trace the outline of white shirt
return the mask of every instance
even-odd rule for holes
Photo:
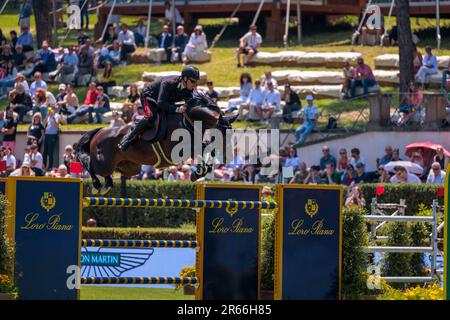
[[[44,168],[43,163],[43,157],[41,153],[37,152],[36,154],[32,153],[29,157],[30,163],[31,165],[31,161],[36,161],[36,164],[32,165],[33,168],[37,168],[42,170]],[[25,163],[25,158],[24,161]]]
[[[16,89],[18,84],[21,83],[23,85],[25,93],[29,94],[30,90],[29,86],[26,80],[22,81],[24,82],[15,82],[14,87]]]
[[[264,79],[264,89],[267,90],[268,90],[268,83],[271,82],[276,90],[278,85],[278,84],[276,79],[272,77],[268,80]]]
[[[252,88],[249,95],[247,102],[247,103],[255,105],[262,105],[264,101],[264,91],[260,88]]]
[[[278,111],[280,110],[281,96],[278,90],[274,89],[276,90],[271,91],[267,91],[265,96],[264,103],[264,104],[269,105],[273,105],[275,106],[275,110]]]
[[[426,182],[430,184],[444,184],[445,182],[446,172],[442,170],[440,171],[440,175],[436,177],[433,170],[430,170],[430,172],[427,178],[427,180]]]
[[[172,7],[173,9],[172,5],[169,9],[165,9],[165,19],[171,21],[172,21],[173,16],[173,12]],[[175,10],[175,23],[182,23],[182,18],[180,13],[178,9],[176,7]]]
[[[254,36],[251,32],[248,32],[242,37],[244,42],[246,43],[248,47],[255,48],[262,43],[262,38],[260,34],[258,33],[257,32]]]
[[[432,68],[429,68],[432,70],[436,72],[437,72],[438,68],[438,64],[437,57],[433,54],[430,55],[426,54],[425,54],[423,58],[423,62],[422,63],[424,66],[429,64],[432,65]]]
[[[134,34],[132,31],[128,30],[125,32],[121,31],[118,35],[118,39],[119,43],[132,46],[136,46]]]
[[[416,175],[408,173],[408,175],[406,181],[403,182],[407,183],[421,183],[421,181]],[[395,183],[401,183],[404,181],[400,181],[395,174],[392,178],[391,176],[390,182]]]
[[[171,173],[168,175],[168,179],[166,180],[170,181],[174,181],[181,180],[182,174],[181,172],[177,171],[175,175]]]
[[[6,156],[3,157],[3,161],[6,161],[6,165],[9,169],[10,166],[13,166],[14,170],[16,167],[16,158],[11,154],[12,155]]]

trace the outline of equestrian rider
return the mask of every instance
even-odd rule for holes
[[[163,77],[155,81],[143,89],[141,96],[141,102],[145,109],[145,116],[132,128],[128,132],[123,138],[118,146],[121,151],[125,151],[137,136],[141,133],[148,127],[153,127],[155,119],[155,112],[159,109],[167,113],[184,113],[185,109],[184,105],[180,106],[175,105],[177,102],[189,100],[191,98],[197,82],[200,78],[200,72],[196,67],[187,65],[182,70],[181,76],[173,76]]]

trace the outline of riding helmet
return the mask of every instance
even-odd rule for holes
[[[198,68],[195,67],[190,65],[186,65],[183,69],[181,75],[182,77],[186,77],[195,80],[200,80],[200,73],[198,69]]]

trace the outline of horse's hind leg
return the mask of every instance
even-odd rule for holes
[[[94,195],[98,194],[98,193],[102,188],[103,190],[102,185],[99,179],[95,173],[91,168],[89,171],[88,171],[91,177],[93,185],[91,192]]]
[[[113,186],[113,180],[111,176],[106,176],[105,178],[104,176],[105,182],[105,186],[101,188],[100,193],[101,195],[105,195],[106,194],[110,191]]]

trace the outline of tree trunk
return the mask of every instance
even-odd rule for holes
[[[51,0],[32,0],[32,4],[33,10],[35,17],[36,28],[37,34],[37,46],[40,48],[44,40],[51,42],[52,38],[51,27],[51,17],[48,13],[52,11],[52,5]]]
[[[409,0],[396,0],[398,36],[399,56],[400,78],[400,92],[407,92],[409,83],[414,80],[413,51],[412,33],[411,31],[409,7]]]

